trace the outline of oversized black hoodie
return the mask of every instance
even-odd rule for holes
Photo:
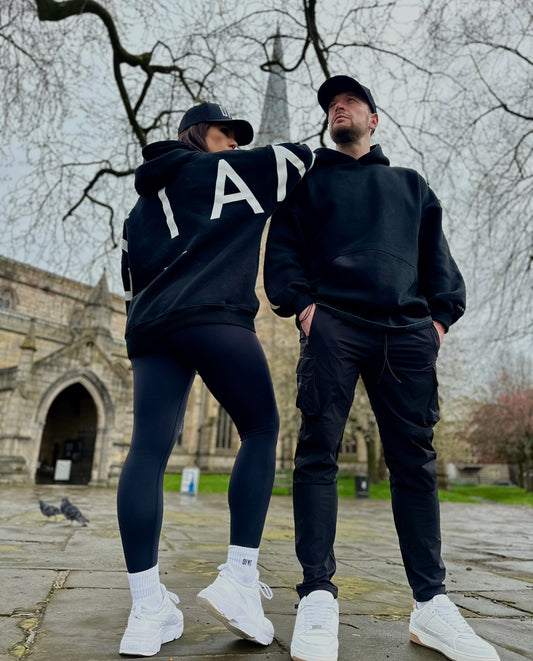
[[[206,153],[194,151],[182,142],[166,141],[147,146],[142,152],[146,162],[136,170],[135,186],[140,197],[123,226],[122,276],[127,308],[126,340],[130,355],[151,348],[158,337],[188,325],[203,323],[225,323],[241,325],[253,329],[258,303],[254,290],[256,282],[261,235],[267,219],[312,165],[315,156],[305,145],[285,144],[254,149]]]
[[[317,149],[314,168],[274,215],[270,226],[265,259],[265,289],[274,311],[281,316],[298,315],[305,307],[314,302],[358,325],[395,331],[406,331],[431,325],[432,320],[438,320],[447,328],[464,313],[465,301],[464,281],[451,255],[443,232],[441,205],[423,178],[414,170],[390,166],[379,145],[374,145],[369,152],[358,160],[332,149]]]

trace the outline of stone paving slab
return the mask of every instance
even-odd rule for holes
[[[35,604],[44,601],[50,591],[50,587],[57,578],[57,572],[52,570],[34,569],[29,569],[18,566],[10,566],[6,567],[0,567],[0,585],[4,586],[0,593],[0,616],[10,616],[13,611],[32,611]],[[7,585],[9,589],[5,589]]]
[[[118,648],[131,604],[116,517],[114,489],[34,486],[0,489],[0,661],[29,658],[33,661],[119,661]],[[224,562],[228,540],[229,517],[225,495],[183,496],[175,493],[165,495],[165,513],[160,548],[161,580],[180,597],[186,628],[181,639],[165,645],[153,659],[201,661],[214,657],[219,661],[288,661],[297,597],[294,586],[301,576],[295,556],[291,499],[286,496],[273,496],[260,555],[261,578],[274,589],[274,600],[264,602],[266,615],[272,619],[276,633],[274,642],[267,648],[237,639],[195,603],[196,593],[215,578],[218,565]],[[445,561],[449,570],[447,583],[450,594],[474,628],[496,646],[503,661],[533,661],[533,509],[484,503],[468,505],[445,503],[441,506]],[[337,546],[340,619],[340,661],[444,661],[442,655],[409,642],[408,621],[412,598],[406,582],[388,501],[366,499],[340,500]],[[61,518],[46,520],[38,510],[38,497],[57,505],[64,494],[91,520],[88,527],[73,526]]]

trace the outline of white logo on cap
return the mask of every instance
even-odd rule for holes
[[[219,108],[222,115],[227,117],[227,118],[231,119],[231,116],[229,112],[226,107],[219,105]]]

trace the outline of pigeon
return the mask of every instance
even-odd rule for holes
[[[80,510],[67,499],[69,498],[63,497],[61,503],[61,511],[64,515],[70,522],[75,521],[79,522],[81,526],[86,526],[89,520],[83,516]]]
[[[54,505],[46,503],[46,502],[40,499],[39,504],[42,514],[48,518],[52,516],[56,516],[61,513],[60,509]]]

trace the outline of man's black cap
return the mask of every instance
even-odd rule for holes
[[[234,130],[236,142],[240,145],[246,145],[252,142],[254,136],[254,132],[250,123],[244,120],[233,119],[229,112],[224,106],[213,103],[204,103],[193,107],[186,111],[180,123],[178,130],[178,135],[188,128],[194,125],[205,122],[210,124],[215,123],[220,123],[226,125]]]
[[[327,79],[320,87],[317,94],[319,103],[325,112],[328,113],[328,108],[331,101],[336,95],[345,92],[351,92],[355,93],[357,97],[362,99],[367,102],[372,113],[377,113],[376,105],[369,89],[351,77],[343,75],[338,75]]]

